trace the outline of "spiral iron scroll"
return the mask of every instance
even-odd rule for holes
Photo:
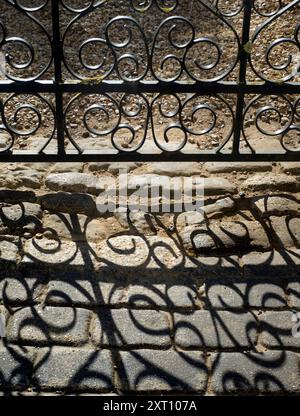
[[[29,141],[33,140],[36,135],[38,138],[34,144],[36,152],[42,153],[52,141],[55,137],[56,125],[55,109],[53,103],[46,97],[40,94],[15,94],[8,95],[3,101],[0,101],[0,114],[2,121],[0,125],[1,141],[1,146],[0,153],[11,151],[13,149],[26,150]]]
[[[157,149],[164,152],[174,152],[182,150],[188,143],[197,142],[200,137],[205,142],[211,140],[217,130],[220,136],[219,141],[214,140],[214,149],[220,151],[231,138],[234,122],[234,114],[228,102],[221,96],[210,97],[191,94],[184,98],[178,94],[167,95],[158,93],[151,101],[144,95],[125,94],[117,96],[110,94],[95,94],[89,95],[79,94],[70,101],[65,111],[65,115],[67,134],[74,147],[81,153],[85,151],[84,144],[79,146],[78,141],[73,139],[73,135],[71,118],[74,111],[77,115],[77,123],[80,123],[80,130],[85,131],[87,136],[97,137],[99,141],[106,144],[106,146],[119,152],[136,152],[149,142],[150,124],[153,138]],[[198,124],[202,116],[201,128]],[[225,127],[225,113],[227,124]]]
[[[300,97],[297,98],[284,95],[267,96],[259,95],[250,100],[245,108],[243,128],[243,136],[248,148],[255,154],[255,151],[247,137],[247,126],[251,125],[255,126],[257,133],[270,138],[276,138],[282,147],[287,153],[298,152],[300,151]]]
[[[258,78],[266,82],[286,82],[294,79],[299,76],[300,62],[300,21],[296,18],[300,11],[300,4],[299,0],[293,0],[283,8],[280,1],[277,11],[269,16],[255,31],[251,41],[253,49],[249,59],[250,66]],[[276,23],[286,16],[290,12],[294,12],[295,18],[295,27],[293,27],[288,36],[277,36]],[[264,50],[259,51],[260,38],[263,34],[267,34],[268,30],[272,39]]]
[[[140,1],[134,0],[130,1],[133,16],[122,15],[123,9],[118,10],[119,15],[111,18],[107,21],[105,27],[99,27],[99,31],[103,36],[86,36],[75,49],[74,42],[76,29],[80,27],[80,22],[92,15],[98,16],[97,12],[101,11],[107,5],[101,2],[94,2],[84,9],[74,9],[64,0],[62,5],[76,13],[75,17],[71,20],[63,34],[64,64],[73,77],[83,80],[92,76],[102,80],[119,79],[126,81],[140,81],[146,79],[152,79],[168,82],[172,82],[183,77],[193,80],[202,81],[217,81],[225,78],[233,71],[237,64],[240,45],[239,36],[234,28],[216,8],[201,0],[196,0],[195,4],[211,17],[217,20],[223,28],[227,28],[229,37],[222,45],[219,39],[212,36],[198,35],[197,25],[188,18],[181,15],[164,16],[164,13],[185,12],[179,8],[182,2],[173,0]],[[154,2],[162,14],[158,27],[151,28],[153,35],[149,41],[149,34],[142,24],[144,13],[154,6]],[[226,64],[225,56],[231,53],[227,43],[234,45],[234,51],[231,62]],[[90,63],[86,61],[92,53],[99,56],[98,62]],[[165,72],[167,66],[176,67],[169,76]],[[78,60],[74,63],[74,54],[78,50]],[[117,3],[111,0],[110,7],[114,7]],[[201,62],[204,54],[205,61]],[[125,68],[121,70],[122,63]],[[72,47],[72,53],[68,52]]]
[[[4,58],[0,66],[0,72],[4,77],[14,81],[34,81],[43,77],[52,65],[52,57],[51,34],[35,15],[36,13],[41,12],[49,8],[50,0],[36,0],[29,6],[24,5],[24,1],[20,0],[3,0],[3,11],[5,11],[5,6],[11,13],[15,20],[19,20],[19,25],[13,27],[14,32],[10,34],[12,27],[7,27],[5,20],[6,15],[4,13],[3,21],[0,17],[0,53]],[[26,33],[22,34],[23,24],[26,25]],[[17,31],[21,32],[20,36],[16,36]]]

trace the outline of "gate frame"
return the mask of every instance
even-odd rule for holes
[[[63,47],[60,32],[59,0],[50,0],[52,12],[52,48],[54,67],[54,80],[18,81],[0,80],[0,93],[32,94],[51,93],[55,95],[55,110],[57,141],[57,154],[35,153],[17,153],[10,150],[0,153],[0,162],[69,162],[84,161],[132,162],[136,161],[143,162],[159,161],[163,162],[182,161],[193,161],[200,162],[213,161],[217,162],[244,161],[252,162],[265,161],[300,161],[300,151],[281,153],[240,153],[240,144],[244,118],[245,94],[257,94],[265,96],[291,94],[300,94],[300,83],[290,82],[281,83],[269,82],[262,84],[248,83],[246,77],[250,52],[247,47],[251,41],[250,36],[251,17],[254,5],[253,0],[244,0],[243,13],[243,19],[242,40],[239,52],[239,69],[238,82],[204,82],[196,81],[192,83],[176,81],[172,82],[154,81],[110,81],[104,80],[98,83],[68,82],[62,82]],[[117,154],[101,153],[66,153],[64,144],[65,136],[65,125],[63,105],[63,93],[81,93],[92,94],[117,93],[133,94],[150,93],[172,94],[181,93],[191,93],[200,95],[231,94],[237,98],[233,132],[231,139],[232,143],[232,153],[213,152],[189,153],[163,151],[159,154],[146,154],[133,151],[121,151]],[[300,3],[300,0],[292,0],[296,4]]]

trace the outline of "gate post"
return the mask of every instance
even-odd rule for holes
[[[250,38],[250,29],[252,10],[253,4],[253,0],[244,0],[244,9],[243,24],[242,41],[240,53],[240,60],[239,77],[238,79],[239,85],[245,85],[246,83],[247,66],[248,56],[251,51]],[[239,155],[240,147],[240,140],[243,127],[244,101],[245,95],[244,91],[238,91],[235,124],[233,142],[232,153],[235,157]]]
[[[59,5],[58,0],[51,0],[52,4],[52,38],[52,49],[54,64],[54,69],[55,77],[54,81],[55,93],[56,120],[57,141],[58,155],[62,156],[65,154],[64,139],[64,125],[63,102],[63,98],[61,86],[62,80],[62,49],[60,33]]]

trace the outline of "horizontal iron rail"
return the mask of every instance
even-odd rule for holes
[[[286,94],[300,94],[300,83],[267,83],[255,84],[247,83],[243,84],[229,83],[207,83],[197,82],[193,83],[175,82],[170,83],[166,82],[147,82],[143,81],[137,82],[133,82],[111,81],[92,84],[83,82],[67,82],[58,84],[53,81],[20,82],[0,81],[0,93],[24,93],[28,94],[41,93],[110,93],[114,92],[135,94],[142,93],[163,93],[168,94],[177,93],[212,94],[224,93],[235,94],[241,93],[248,94],[277,95]]]
[[[168,152],[157,154],[143,154],[135,152],[127,152],[115,154],[99,153],[93,153],[71,154],[65,153],[64,155],[52,154],[18,154],[6,153],[0,154],[0,162],[86,162],[171,162],[177,161],[186,162],[190,162],[194,161],[199,162],[246,162],[268,162],[299,161],[300,157],[300,152],[282,153],[264,153],[244,154],[240,153],[236,155],[228,153],[200,153],[186,154],[178,152]]]

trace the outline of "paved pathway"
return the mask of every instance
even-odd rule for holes
[[[150,223],[136,213],[130,218],[110,216],[106,218],[93,214],[94,193],[78,191],[83,177],[74,176],[73,190],[58,188],[64,176],[50,177],[65,174],[40,171],[47,185],[58,189],[39,188],[34,190],[24,187],[0,190],[1,207],[0,242],[0,389],[3,394],[101,394],[148,393],[245,394],[300,393],[300,340],[299,225],[298,174],[288,175],[283,171],[263,173],[265,182],[257,182],[258,191],[253,190],[253,175],[235,182],[237,189],[232,193],[213,190],[206,202],[207,224],[187,223],[185,217],[178,217],[175,227],[170,227],[170,218],[166,216],[150,216]],[[283,182],[290,185],[289,193],[273,190]],[[233,183],[231,178],[219,172],[224,180]]]

